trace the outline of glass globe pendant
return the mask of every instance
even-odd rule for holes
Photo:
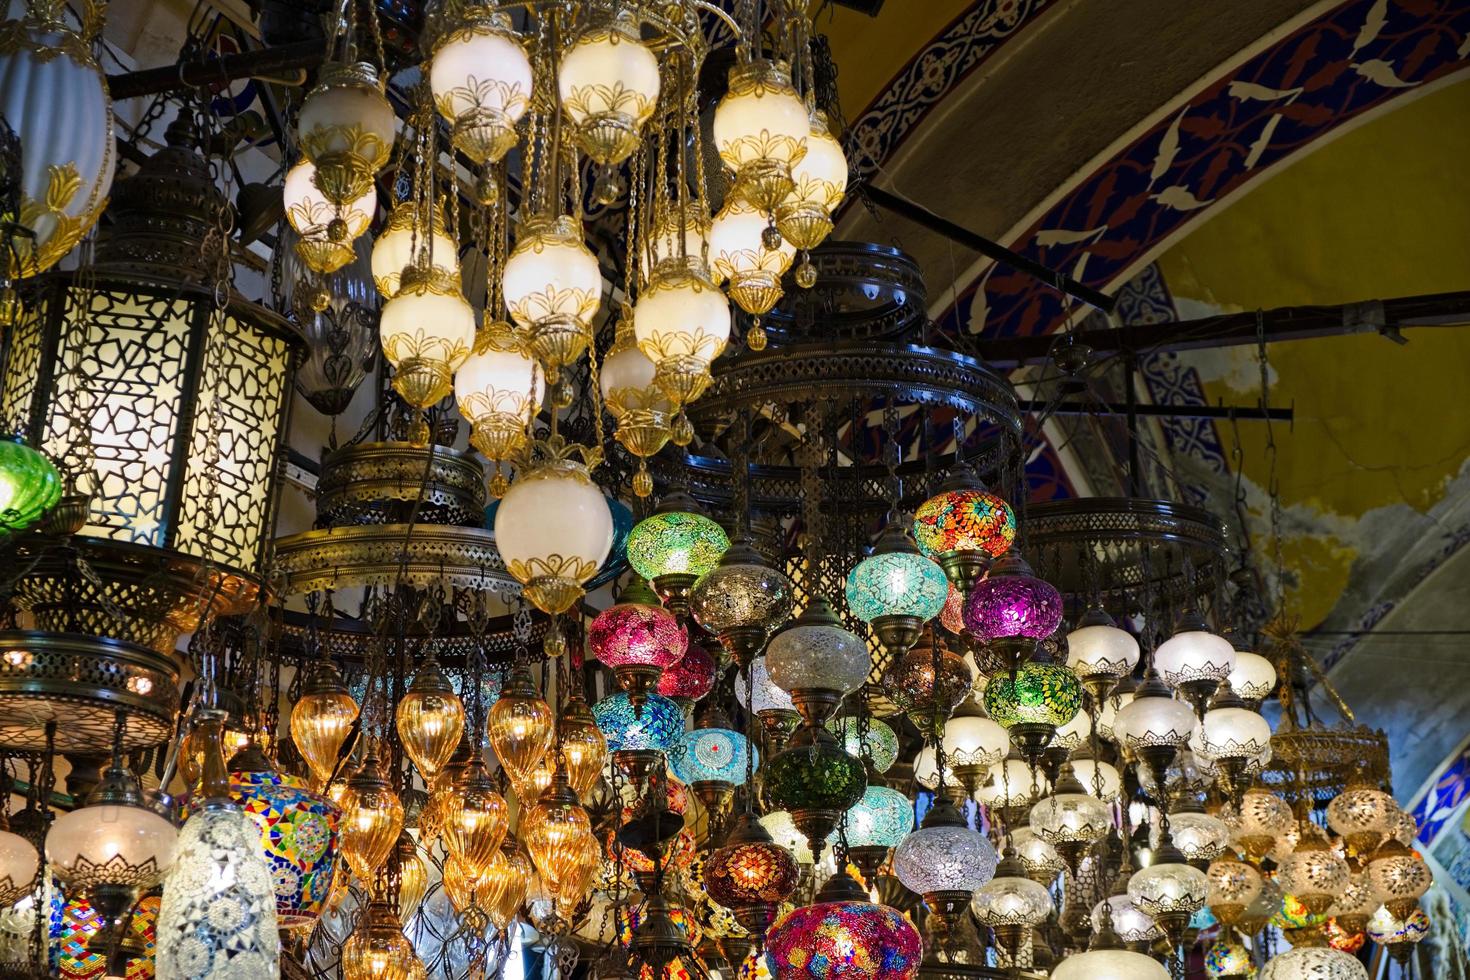
[[[890,696],[926,737],[941,738],[945,722],[954,710],[969,697],[976,677],[963,657],[938,641],[931,630],[917,645],[896,662],[884,680]]]
[[[894,852],[893,863],[895,874],[906,888],[922,896],[929,909],[947,925],[946,934],[951,935],[960,915],[965,911],[975,892],[993,878],[998,862],[994,848],[983,835],[969,828],[964,818],[952,802],[941,796],[927,812],[920,827],[901,842]]]
[[[442,836],[448,854],[461,860],[478,874],[483,872],[499,849],[508,829],[508,808],[478,752],[466,770],[455,783],[455,795],[443,819]]]
[[[1391,795],[1357,777],[1339,794],[1328,803],[1326,816],[1329,827],[1342,838],[1349,847],[1359,855],[1370,855],[1388,834],[1392,816],[1399,812],[1398,805]]]
[[[509,459],[527,445],[529,427],[542,402],[544,385],[539,365],[521,349],[508,324],[499,321],[486,327],[476,339],[474,350],[459,367],[454,377],[454,395],[459,412],[471,425],[470,444],[496,464]]]
[[[638,523],[628,535],[626,549],[629,565],[650,584],[669,610],[681,617],[689,612],[690,593],[697,580],[714,569],[730,544],[727,534],[719,524],[709,518],[687,493],[679,491],[665,496],[653,514]]]
[[[741,668],[746,668],[764,646],[769,633],[789,617],[794,602],[794,585],[784,573],[770,566],[754,547],[748,535],[742,535],[735,540],[723,554],[717,566],[698,580],[691,589],[689,597],[690,613],[696,623],[719,640],[723,648]]]
[[[372,63],[359,62],[350,64],[328,63],[320,70],[317,84],[301,106],[298,121],[298,142],[306,158],[316,166],[315,183],[328,201],[345,208],[371,191],[374,178],[389,160],[395,138],[396,116],[383,91],[383,83]]]
[[[811,114],[805,154],[792,168],[794,189],[776,209],[776,225],[782,236],[798,249],[809,250],[817,247],[833,231],[832,215],[844,199],[848,178],[848,164],[840,144],[831,134],[826,114],[817,110]]]
[[[761,723],[767,747],[777,750],[795,729],[800,719],[790,695],[771,680],[765,656],[755,657],[749,667],[739,672],[735,684],[736,698],[741,707],[754,714]],[[747,698],[747,684],[750,684],[750,696]]]
[[[809,726],[820,726],[833,716],[843,697],[863,686],[871,668],[871,658],[865,642],[844,628],[829,602],[817,595],[788,627],[771,638],[765,658],[771,680],[790,695],[796,709]]]
[[[639,348],[633,328],[631,311],[625,306],[617,324],[614,343],[605,356],[599,374],[599,386],[605,403],[615,422],[615,436],[623,447],[640,461],[633,478],[633,490],[638,497],[648,497],[654,487],[646,461],[663,449],[673,435],[673,419],[677,407],[655,381],[655,363]]]
[[[735,177],[734,197],[761,211],[771,214],[794,189],[792,167],[805,156],[810,123],[807,110],[792,84],[786,64],[757,59],[730,69],[728,92],[714,110],[713,135],[721,159]]]
[[[414,838],[405,830],[400,835],[395,847],[398,876],[398,919],[405,927],[422,905],[429,887],[429,872],[428,863],[420,852]]]
[[[226,713],[215,708],[198,711],[198,731],[204,750],[200,807],[191,815],[178,836],[173,866],[164,890],[157,923],[155,962],[159,977],[225,978],[238,976],[267,977],[279,975],[280,941],[276,911],[276,895],[271,871],[262,850],[260,830],[231,799],[223,754],[223,729]]]
[[[18,533],[35,525],[56,506],[62,495],[63,481],[55,465],[43,454],[27,445],[21,437],[0,438],[0,531]]]
[[[454,391],[453,374],[470,356],[475,341],[476,315],[460,292],[457,277],[451,278],[439,270],[417,263],[404,269],[399,291],[382,308],[379,326],[381,344],[385,357],[395,370],[393,389],[412,407],[426,410]]]
[[[849,754],[866,761],[879,774],[887,772],[896,762],[899,751],[897,735],[889,724],[877,718],[860,719],[852,716],[831,719],[826,726],[842,744]],[[864,720],[866,724],[866,734],[862,732]]]
[[[873,902],[845,869],[840,869],[820,888],[814,904],[791,910],[768,931],[764,961],[772,976],[788,980],[826,980],[837,977],[861,977],[876,980],[907,980],[917,974],[924,948],[916,928],[896,909]]]
[[[117,930],[143,892],[157,884],[173,866],[177,851],[178,831],[167,819],[148,807],[136,776],[122,765],[121,755],[117,753],[85,805],[59,816],[47,831],[44,843],[48,868],[71,896],[85,898],[109,930]],[[32,890],[38,861],[36,849],[20,837],[7,831],[0,839],[15,864],[5,880],[29,869],[29,873],[4,885],[18,898]]]
[[[463,703],[455,693],[449,679],[432,657],[419,671],[395,709],[396,729],[405,753],[418,769],[426,785],[430,785],[453,754],[459,744],[465,728],[465,715]]]
[[[846,600],[852,613],[872,626],[874,632],[892,659],[900,658],[913,647],[926,623],[939,615],[948,597],[948,582],[940,566],[921,554],[904,527],[895,521],[888,524],[875,541],[872,554],[853,568],[846,582]]]
[[[1420,856],[1396,839],[1389,838],[1373,852],[1367,866],[1367,874],[1376,894],[1391,914],[1400,919],[1407,919],[1418,907],[1418,902],[1433,882],[1433,874]]]
[[[574,690],[565,707],[557,724],[557,734],[570,785],[579,798],[589,797],[601,775],[608,756],[607,740],[597,726],[596,719],[581,692]]]
[[[582,878],[578,868],[585,862],[588,845],[595,851],[597,847],[588,816],[571,789],[564,770],[558,767],[550,788],[536,805],[528,817],[525,831],[525,841],[531,860],[547,888],[557,895],[562,887],[572,885]]]
[[[1291,809],[1286,802],[1264,787],[1259,785],[1249,787],[1242,796],[1239,806],[1235,830],[1237,839],[1252,859],[1258,861],[1271,851],[1277,839],[1292,827],[1294,819]]]
[[[613,541],[613,518],[606,498],[593,482],[584,464],[570,455],[574,448],[562,447],[528,472],[522,472],[505,494],[495,512],[495,541],[508,570],[522,584],[525,596],[542,611],[554,616],[569,610],[584,594],[583,584],[595,574],[609,555]]]
[[[1324,946],[1299,945],[1273,956],[1260,971],[1258,980],[1369,980],[1366,968],[1352,955]]]
[[[0,908],[9,908],[23,897],[31,893],[36,881],[40,858],[36,847],[23,837],[10,831],[7,815],[4,809],[0,807]]]
[[[763,793],[768,809],[789,811],[797,828],[807,840],[814,856],[819,858],[826,839],[836,826],[843,813],[860,801],[867,787],[866,773],[861,762],[845,752],[835,738],[823,728],[804,725],[797,731],[786,748],[767,760],[763,770]]]
[[[1164,773],[1180,749],[1187,745],[1195,725],[1195,714],[1188,704],[1175,699],[1151,663],[1131,701],[1118,710],[1113,725],[1113,730],[1120,745],[1140,758],[1153,776],[1155,785],[1164,786]]]
[[[339,837],[340,848],[354,874],[364,883],[372,883],[392,852],[404,824],[404,809],[401,801],[386,777],[375,746],[370,746],[362,767],[349,781]]]
[[[1205,873],[1187,863],[1184,856],[1173,844],[1166,830],[1159,848],[1155,849],[1153,861],[1148,867],[1135,872],[1128,880],[1127,893],[1133,905],[1153,919],[1176,949],[1180,945],[1192,915],[1205,905],[1208,897],[1208,879]]]
[[[628,158],[639,144],[641,130],[655,109],[660,89],[660,71],[657,57],[640,41],[638,21],[625,9],[619,9],[606,23],[592,27],[581,33],[561,56],[557,78],[561,106],[570,121],[578,144],[591,159],[607,168]]]
[[[1169,820],[1169,825],[1172,841],[1184,856],[1185,860],[1193,864],[1206,864],[1225,853],[1231,839],[1230,826],[1216,816],[1204,812],[1197,802],[1190,801],[1176,807]]]
[[[489,710],[487,727],[489,740],[501,764],[514,784],[527,780],[550,749],[555,736],[554,717],[550,705],[541,697],[528,666],[521,664],[512,669],[500,696]]]
[[[290,723],[292,739],[309,768],[318,791],[324,791],[337,766],[340,751],[357,717],[359,709],[334,665],[330,661],[320,660],[310,666],[299,696],[292,708]]]
[[[715,281],[723,282],[730,298],[746,313],[758,318],[770,312],[783,294],[781,279],[794,260],[796,247],[783,238],[773,246],[767,232],[769,224],[761,210],[741,200],[727,201],[715,217],[710,228],[708,251]],[[758,343],[764,340],[764,334],[757,334]]]
[[[1094,931],[1087,951],[1071,955],[1057,964],[1051,972],[1051,980],[1170,980],[1172,975],[1169,969],[1148,955],[1123,948],[1119,933],[1114,930],[1111,899],[1104,899],[1093,912]]]
[[[1228,929],[1234,925],[1261,893],[1262,878],[1259,872],[1249,864],[1227,857],[1214,860],[1207,869],[1209,891],[1207,901],[1212,913]]]
[[[862,798],[847,811],[845,832],[849,859],[862,873],[865,881],[871,882],[891,849],[899,845],[913,830],[914,812],[912,803],[903,793],[871,781]],[[835,830],[827,843],[834,846],[837,842]]]
[[[598,701],[592,708],[599,728],[607,739],[614,764],[633,784],[640,791],[652,775],[663,770],[668,752],[673,749],[684,730],[685,717],[677,704],[667,698],[651,693],[647,695],[641,711],[636,710],[625,692]]]
[[[1334,849],[1320,830],[1314,826],[1303,827],[1301,836],[1294,850],[1279,863],[1278,876],[1283,887],[1314,915],[1323,915],[1350,883],[1351,872],[1346,862]]]
[[[730,335],[731,313],[725,294],[712,282],[700,256],[666,260],[657,267],[639,295],[634,311],[634,331],[639,347],[655,365],[654,382],[676,406],[686,406],[698,398],[710,384],[710,364],[725,349]]]
[[[1235,694],[1227,679],[1218,689],[1200,723],[1196,736],[1200,752],[1219,766],[1224,776],[1225,789],[1230,792],[1232,801],[1238,801],[1245,790],[1245,772],[1248,765],[1271,747],[1271,730],[1269,722],[1258,713],[1247,708],[1244,701]]]
[[[723,845],[714,851],[705,867],[705,887],[712,902],[731,911],[739,923],[753,936],[762,937],[775,919],[779,905],[792,895],[800,879],[796,861],[789,851],[775,843],[765,828],[752,812],[746,810],[737,819]]]
[[[993,720],[976,711],[966,714],[958,714],[944,723],[943,745],[946,758],[968,794],[975,793],[992,767],[1004,760],[1009,748],[1009,736],[1005,729]]]
[[[641,579],[635,577],[619,597],[619,602],[596,615],[587,631],[588,647],[595,657],[613,671],[619,683],[628,694],[635,711],[640,715],[645,698],[654,689],[664,670],[678,662],[685,654],[688,644],[687,630],[677,618],[658,604],[658,599]]]
[[[1012,675],[998,674],[987,684],[982,700],[987,713],[1008,732],[1011,740],[1030,763],[1036,764],[1050,743],[1056,730],[1074,718],[1081,708],[1082,692],[1080,682],[1070,668],[1048,662],[1033,660],[1019,666]]]
[[[419,204],[410,199],[397,203],[389,213],[383,228],[374,241],[371,258],[372,275],[376,289],[386,299],[392,299],[400,290],[403,271],[414,264],[417,252],[427,251],[429,264],[436,274],[459,285],[460,279],[459,249],[456,240],[448,234],[442,206],[437,203],[431,208],[429,220],[422,218]]]
[[[1064,764],[1052,795],[1042,798],[1032,807],[1029,823],[1035,835],[1053,845],[1075,876],[1079,873],[1082,858],[1088,854],[1095,843],[1112,829],[1111,809],[1099,799],[1089,794],[1077,778],[1070,762]]]
[[[1233,645],[1226,639],[1211,632],[1198,612],[1191,611],[1182,618],[1174,634],[1155,650],[1153,663],[1166,682],[1186,696],[1202,717],[1208,700],[1235,667],[1236,655]]]
[[[355,260],[356,254],[352,242],[368,229],[377,209],[377,190],[371,184],[360,197],[344,205],[332,204],[316,186],[316,168],[310,161],[301,160],[287,172],[283,187],[283,204],[287,221],[300,237],[293,248],[305,267],[324,276],[337,271]]]
[[[994,877],[975,892],[972,902],[972,910],[980,924],[992,929],[1013,960],[1017,957],[1024,939],[1029,930],[1045,921],[1053,909],[1052,897],[1046,888],[1027,877],[1025,869],[1013,846],[1008,845],[1004,857],[997,866]]]
[[[1131,673],[1139,660],[1140,650],[1137,640],[1129,633],[1119,628],[1111,616],[1099,606],[1090,606],[1077,622],[1077,627],[1067,635],[1067,665],[1075,671],[1094,703],[1100,706],[1120,678]]]
[[[1227,677],[1232,688],[1250,707],[1257,708],[1276,689],[1277,675],[1274,665],[1265,657],[1237,646],[1235,650],[1235,665]]]
[[[386,901],[373,901],[342,949],[342,975],[345,980],[410,980],[412,964],[417,958],[412,945],[403,932],[400,921]]]
[[[968,593],[985,574],[993,560],[1005,554],[1013,545],[1017,528],[1014,512],[1003,499],[986,489],[967,465],[963,465],[941,486],[938,493],[923,503],[915,512],[914,537],[921,552],[937,561],[960,593]]]
[[[459,17],[444,27],[430,53],[429,82],[438,112],[450,124],[452,144],[478,165],[500,160],[517,141],[516,125],[528,109],[533,90],[532,68],[521,41],[511,28],[509,15],[487,0],[474,0],[459,6]]]
[[[713,688],[717,678],[717,666],[714,657],[703,642],[690,643],[682,659],[663,672],[655,689],[657,693],[674,701],[686,713],[692,711],[695,702],[707,696]]]
[[[1013,549],[992,567],[986,577],[974,584],[967,597],[964,612],[965,624],[972,635],[983,641],[1013,669],[1033,655],[1038,641],[1051,636],[1060,624],[1063,610],[1060,593],[1048,583],[1034,575],[1030,567]]]
[[[570,215],[555,217],[540,216],[528,218],[518,230],[516,246],[507,258],[502,275],[502,289],[505,302],[526,349],[541,363],[550,382],[556,382],[562,368],[574,364],[588,348],[592,335],[591,322],[601,305],[602,275],[596,258],[584,243],[580,222]]]

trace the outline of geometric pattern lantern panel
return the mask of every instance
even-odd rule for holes
[[[254,576],[262,554],[275,455],[290,387],[294,338],[288,325],[276,315],[235,296],[222,316],[215,317],[209,295],[191,287],[100,281],[91,295],[90,316],[80,307],[86,294],[64,276],[49,277],[13,335],[4,375],[4,410],[11,425],[24,419],[30,432],[45,431],[44,449],[56,457],[75,444],[70,415],[91,420],[87,434],[93,449],[98,486],[83,536],[180,552]]]

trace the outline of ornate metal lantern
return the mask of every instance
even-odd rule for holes
[[[88,507],[77,515],[78,533],[62,546],[40,537],[19,541],[20,562],[35,562],[11,588],[10,601],[30,616],[36,632],[7,638],[6,645],[45,650],[24,666],[8,665],[3,690],[26,692],[31,718],[70,717],[79,701],[112,709],[140,699],[155,704],[166,720],[176,702],[171,655],[180,634],[197,628],[202,612],[238,609],[257,592],[276,485],[276,457],[289,402],[299,337],[285,320],[233,293],[212,288],[222,268],[224,196],[215,188],[186,120],[169,128],[169,145],[116,187],[92,268],[33,279],[24,315],[6,339],[0,410],[34,446],[96,474]],[[71,667],[58,674],[56,656],[64,656]]]

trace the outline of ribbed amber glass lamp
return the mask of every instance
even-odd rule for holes
[[[348,802],[340,827],[340,847],[354,873],[366,884],[372,883],[390,855],[403,828],[404,814],[402,803],[386,777],[374,748],[360,770],[349,783]]]
[[[587,859],[588,840],[596,848],[589,817],[572,792],[564,771],[559,770],[550,789],[532,810],[525,829],[526,843],[532,862],[549,889],[555,893],[562,883],[573,883],[578,880],[580,867]]]
[[[513,669],[501,695],[489,712],[488,733],[491,744],[513,783],[518,783],[528,778],[551,746],[555,733],[555,722],[552,709],[541,696],[527,667],[519,666]]]
[[[322,660],[311,668],[299,697],[292,709],[290,724],[293,741],[310,769],[318,790],[324,787],[336,765],[339,752],[357,717],[359,707],[348,691],[334,665]]]
[[[608,756],[607,744],[586,701],[579,695],[574,695],[567,704],[558,723],[561,751],[571,787],[580,799],[591,793],[602,771]]]
[[[430,660],[421,668],[396,708],[396,728],[403,748],[428,785],[447,763],[458,745],[464,729],[465,715],[462,700],[455,694],[448,678],[434,660]]]
[[[481,760],[475,759],[458,782],[443,824],[443,838],[449,854],[466,862],[478,873],[483,872],[497,852],[508,828],[508,809],[504,798],[497,792],[490,774]]]
[[[417,957],[412,945],[403,932],[397,918],[386,903],[373,902],[344,946],[342,954],[342,975],[345,980],[408,980]]]

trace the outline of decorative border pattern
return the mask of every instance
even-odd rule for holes
[[[981,65],[1048,6],[1048,0],[977,0],[907,63],[903,69],[848,128],[847,151],[853,173],[867,178],[879,170],[929,113]]]
[[[1409,809],[1418,826],[1417,839],[1422,845],[1430,845],[1440,833],[1459,805],[1470,791],[1470,744],[1463,746],[1423,792],[1423,796]]]
[[[1162,120],[1086,177],[1009,245],[1022,254],[1065,271],[1091,286],[1106,289],[1142,258],[1249,181],[1339,127],[1405,93],[1470,66],[1470,5],[1448,0],[1391,3],[1387,0],[1349,0],[1284,38],[1199,92],[1170,118]],[[1066,315],[1055,290],[1022,273],[992,264],[941,319],[940,327],[955,336],[982,330],[992,337],[1049,333]]]

